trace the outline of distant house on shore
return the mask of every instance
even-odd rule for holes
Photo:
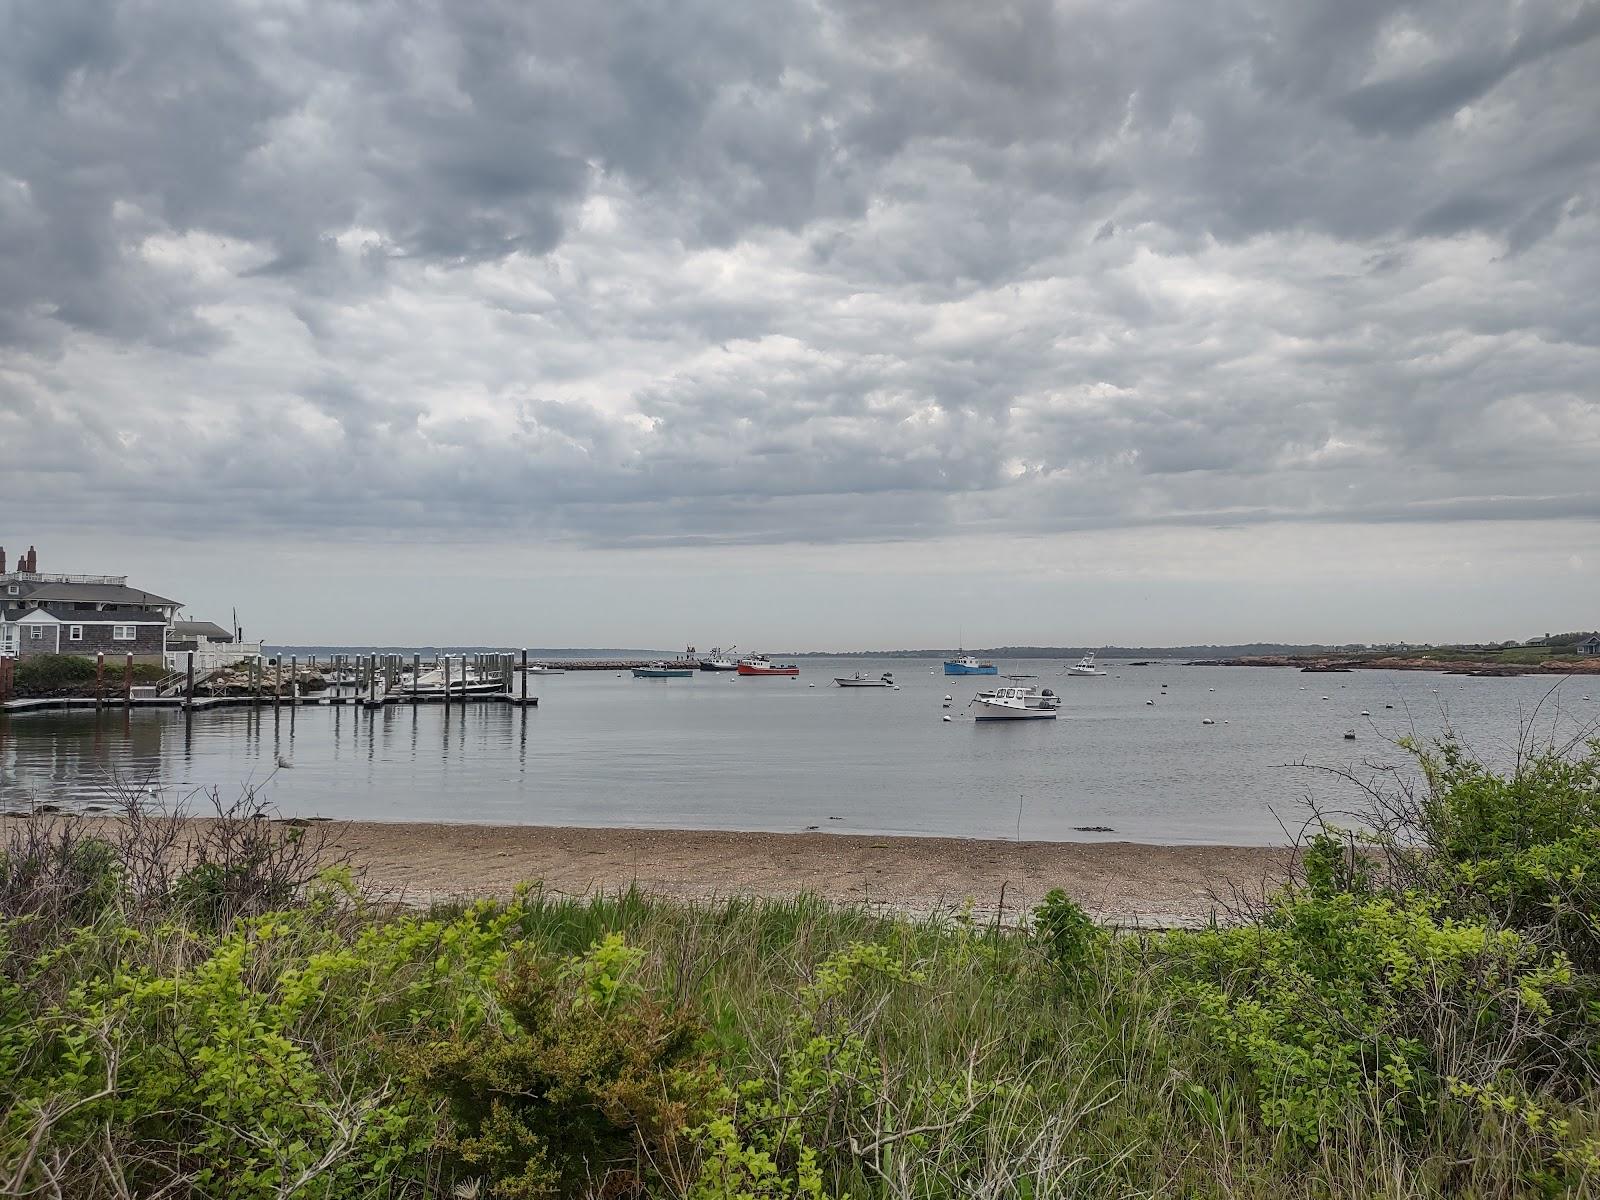
[[[166,652],[166,664],[172,671],[186,668],[188,652],[194,652],[196,670],[207,671],[237,663],[244,659],[260,657],[262,650],[260,643],[243,643],[238,630],[231,631],[209,621],[175,620],[168,633]]]
[[[16,561],[15,569],[8,570],[4,549],[0,547],[0,656],[24,659],[44,654],[68,654],[92,657],[99,652],[118,659],[132,652],[136,661],[162,664],[169,625],[181,606],[180,602],[130,586],[124,576],[48,574],[38,571],[37,551],[32,547]]]
[[[1574,648],[1576,654],[1584,656],[1600,656],[1600,635],[1595,635],[1578,642]]]

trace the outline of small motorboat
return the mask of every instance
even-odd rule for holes
[[[1051,689],[1037,690],[1030,686],[1015,686],[1011,687],[977,693],[975,700],[981,701],[995,698],[1003,691],[1021,697],[1028,707],[1056,709],[1061,706],[1061,698]]]
[[[692,678],[695,672],[693,668],[687,667],[675,666],[664,661],[656,661],[644,667],[636,667],[631,670],[634,678],[651,678],[655,679],[676,678]]]
[[[835,677],[834,681],[839,687],[850,688],[891,688],[895,685],[892,672],[885,672],[878,676],[865,675],[859,671],[848,677]]]
[[[506,692],[506,685],[502,680],[482,678],[470,664],[463,660],[448,668],[447,661],[414,677],[408,672],[400,676],[393,693],[422,698],[451,696],[488,695]]]
[[[530,663],[525,669],[526,674],[555,675],[560,675],[566,673],[563,669],[537,663]]]
[[[981,661],[974,656],[964,654],[958,649],[958,657],[944,662],[944,674],[948,676],[973,675],[998,675],[997,667],[993,662]]]
[[[1091,650],[1084,655],[1076,664],[1066,667],[1062,673],[1069,677],[1103,677],[1107,675],[1106,670],[1095,668],[1095,652]]]
[[[771,662],[765,655],[755,654],[740,660],[737,665],[737,673],[741,676],[799,676],[799,666],[792,664],[779,664]]]
[[[974,719],[979,722],[1000,721],[1056,719],[1057,709],[1031,706],[1025,693],[1032,692],[1031,688],[1006,687],[975,697]]]

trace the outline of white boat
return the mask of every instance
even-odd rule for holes
[[[1090,650],[1074,665],[1066,667],[1062,673],[1070,677],[1102,677],[1107,675],[1107,671],[1095,668],[1095,652]]]
[[[1030,707],[1026,693],[1032,692],[1032,688],[1006,687],[975,698],[974,720],[979,721],[1028,720],[1057,719],[1056,708]]]
[[[859,671],[850,677],[835,677],[835,682],[838,686],[848,688],[891,688],[895,685],[892,673],[886,671],[880,676],[875,676],[864,675]]]
[[[549,666],[537,663],[530,663],[525,669],[526,673],[530,674],[553,675],[560,675],[565,673],[564,669]]]
[[[725,651],[719,647],[714,647],[708,656],[698,660],[698,666],[700,670],[710,672],[737,672],[737,662],[732,656],[737,647],[731,647]]]
[[[981,701],[996,698],[1001,690],[1009,692],[1022,698],[1028,707],[1046,709],[1059,709],[1062,699],[1051,689],[1038,690],[1030,686],[1013,686],[1003,689],[978,692],[974,700]]]
[[[448,683],[449,696],[496,694],[506,692],[505,684],[497,679],[483,679],[467,662],[452,663]],[[424,697],[435,696],[443,697],[446,693],[446,679],[443,665],[424,671],[413,679],[409,672],[401,675],[394,692]]]

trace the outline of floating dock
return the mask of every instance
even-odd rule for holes
[[[303,673],[297,656],[260,659],[198,675],[192,651],[184,668],[153,687],[133,687],[131,654],[119,687],[107,681],[103,654],[93,695],[22,698],[0,700],[0,712],[15,713],[69,709],[134,708],[177,708],[189,711],[215,708],[356,706],[372,709],[408,704],[497,704],[531,708],[539,706],[539,697],[529,694],[528,654],[523,650],[520,663],[512,654],[494,653],[440,659],[426,666],[441,676],[440,682],[418,687],[424,668],[419,654],[411,656],[409,678],[405,673],[406,663],[400,655],[333,656],[325,669],[345,682],[328,685],[313,657]],[[305,684],[321,685],[306,691]]]

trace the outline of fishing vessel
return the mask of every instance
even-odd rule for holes
[[[984,701],[996,698],[1002,690],[1013,694],[1021,698],[1028,708],[1057,709],[1061,706],[1061,698],[1051,689],[1037,690],[1031,686],[1012,686],[1007,688],[980,692],[975,696],[975,701]]]
[[[1005,687],[975,698],[974,720],[981,722],[998,721],[1056,719],[1057,709],[1030,706],[1027,693],[1033,692],[1033,688]]]
[[[698,665],[700,670],[710,672],[733,672],[737,670],[738,663],[732,656],[737,647],[730,647],[725,651],[719,647],[713,647],[708,656],[699,660]]]
[[[1091,649],[1077,663],[1064,669],[1063,674],[1070,677],[1103,677],[1107,675],[1106,670],[1095,668],[1095,652]]]
[[[753,654],[739,661],[736,668],[739,676],[798,676],[799,666],[792,664],[777,664],[770,661],[765,655]]]
[[[974,656],[965,654],[958,649],[958,658],[944,661],[944,674],[948,676],[977,675],[998,675],[997,667],[993,662],[981,661]]]
[[[834,681],[839,687],[850,688],[892,688],[894,684],[892,672],[885,672],[878,676],[865,675],[859,671],[848,677],[835,677]]]
[[[691,678],[694,674],[694,669],[689,667],[674,666],[664,661],[657,661],[646,666],[632,668],[632,675],[636,678]]]

